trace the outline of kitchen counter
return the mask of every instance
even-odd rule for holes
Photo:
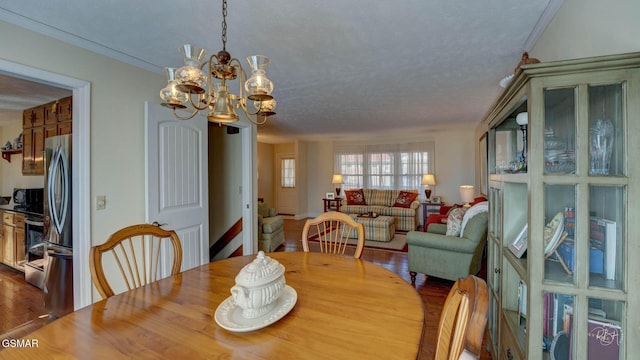
[[[13,204],[9,204],[5,205],[0,205],[0,211],[10,211],[27,215],[38,216],[43,216],[43,213],[32,212],[27,210],[18,208],[19,209],[15,209]]]

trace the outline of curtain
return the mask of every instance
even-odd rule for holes
[[[422,175],[426,173],[433,173],[434,167],[434,146],[433,141],[396,144],[366,144],[334,143],[334,173],[343,175],[345,189],[358,188],[394,189],[400,190],[407,189],[419,189]]]

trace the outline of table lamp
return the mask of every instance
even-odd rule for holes
[[[436,175],[430,174],[424,174],[422,178],[421,185],[425,185],[425,191],[426,201],[429,202],[430,197],[432,190],[428,187],[431,185],[436,185],[435,176]]]
[[[522,112],[516,115],[516,121],[520,128],[522,132],[523,136],[523,148],[521,153],[522,155],[522,163],[520,167],[521,171],[526,171],[527,169],[526,163],[527,149],[527,134],[528,116],[528,112]]]
[[[334,174],[332,180],[332,184],[335,184],[336,188],[335,190],[336,192],[336,196],[338,197],[340,196],[341,186],[340,186],[343,182],[343,178],[341,174]]]
[[[470,207],[470,202],[473,202],[474,198],[474,186],[470,185],[461,185],[460,188],[460,193],[461,199],[464,204],[464,207]]]

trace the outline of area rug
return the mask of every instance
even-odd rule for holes
[[[379,250],[399,252],[408,252],[408,247],[406,237],[406,232],[396,232],[393,239],[389,242],[383,242],[370,240],[366,240],[364,245],[365,249]],[[317,233],[309,236],[309,242],[319,242]],[[357,239],[348,239],[348,246],[355,246],[357,243]]]

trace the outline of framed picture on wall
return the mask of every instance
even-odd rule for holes
[[[326,199],[332,200],[335,199],[335,193],[331,192],[327,192],[329,193],[326,193]]]

